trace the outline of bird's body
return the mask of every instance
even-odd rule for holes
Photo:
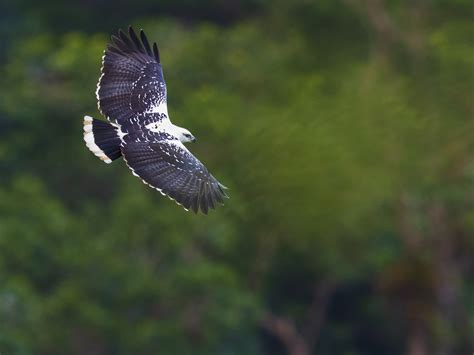
[[[88,148],[104,162],[109,163],[122,156],[133,173],[144,182],[174,200],[185,208],[206,213],[218,203],[223,203],[225,187],[212,176],[201,162],[192,155],[183,143],[195,141],[194,136],[186,129],[175,125],[171,122],[168,114],[166,85],[163,76],[158,49],[155,42],[151,48],[145,35],[141,30],[139,39],[131,27],[128,36],[119,30],[119,37],[112,36],[112,43],[108,45],[103,57],[102,74],[99,80],[96,93],[99,109],[109,122],[100,121],[85,115],[84,120],[84,139]]]

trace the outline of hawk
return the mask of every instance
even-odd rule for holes
[[[96,95],[100,112],[107,118],[108,122],[84,116],[84,141],[91,152],[103,161],[108,164],[122,156],[134,175],[138,177],[146,184],[159,191],[185,208],[196,213],[200,210],[206,215],[210,208],[214,209],[217,204],[223,204],[226,188],[213,177],[202,163],[187,149],[183,143],[196,141],[195,137],[186,129],[173,124],[170,120],[167,108],[167,90],[163,75],[159,51],[155,42],[151,47],[142,29],[139,37],[130,26],[127,35],[120,29],[117,36],[113,35],[102,57],[101,75],[97,86]]]

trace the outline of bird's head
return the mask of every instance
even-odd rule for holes
[[[178,139],[183,143],[190,142],[196,142],[196,138],[186,129],[181,127],[178,127],[177,132],[176,131]]]

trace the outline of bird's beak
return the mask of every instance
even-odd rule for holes
[[[194,143],[197,141],[195,137],[193,137],[191,141]]]

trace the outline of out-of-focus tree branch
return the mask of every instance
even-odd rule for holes
[[[464,309],[462,299],[462,290],[461,283],[463,270],[456,258],[456,236],[449,223],[449,217],[445,206],[440,200],[435,200],[427,207],[427,217],[430,222],[430,228],[429,233],[434,245],[434,253],[436,256],[435,271],[437,275],[436,294],[439,316],[443,325],[448,328],[448,332],[459,332],[467,328],[465,316],[468,312]],[[440,337],[438,355],[453,355],[455,352],[455,340],[451,337]]]
[[[264,328],[280,340],[285,346],[287,350],[289,355],[311,355],[307,344],[305,340],[298,331],[292,321],[287,318],[283,317],[270,313],[266,313],[263,318],[261,323]]]
[[[348,5],[352,7],[365,16],[369,24],[373,29],[376,36],[378,45],[380,45],[382,50],[387,51],[393,44],[393,43],[401,40],[402,34],[395,24],[385,7],[385,4],[383,0],[365,0],[361,1],[353,0],[345,0]]]
[[[405,13],[409,24],[408,26],[397,24],[393,17],[388,10],[384,0],[365,0],[361,1],[353,0],[345,0],[347,4],[355,9],[363,15],[372,29],[376,37],[376,50],[379,55],[388,56],[394,46],[398,44],[404,46],[415,56],[419,56],[423,49],[425,43],[423,26],[427,11],[427,7],[426,0],[416,0],[410,1],[402,11]]]
[[[336,287],[335,283],[331,280],[326,279],[316,285],[314,289],[314,297],[308,311],[306,324],[303,329],[302,333],[307,343],[311,353],[315,346],[319,337],[322,325],[323,325],[328,305],[332,295]]]
[[[326,279],[317,283],[315,287],[312,301],[309,306],[305,323],[299,331],[294,323],[290,319],[270,313],[266,313],[262,320],[262,326],[281,341],[285,346],[289,355],[307,355],[312,354],[318,339],[324,320],[329,302],[336,286],[332,280]]]

